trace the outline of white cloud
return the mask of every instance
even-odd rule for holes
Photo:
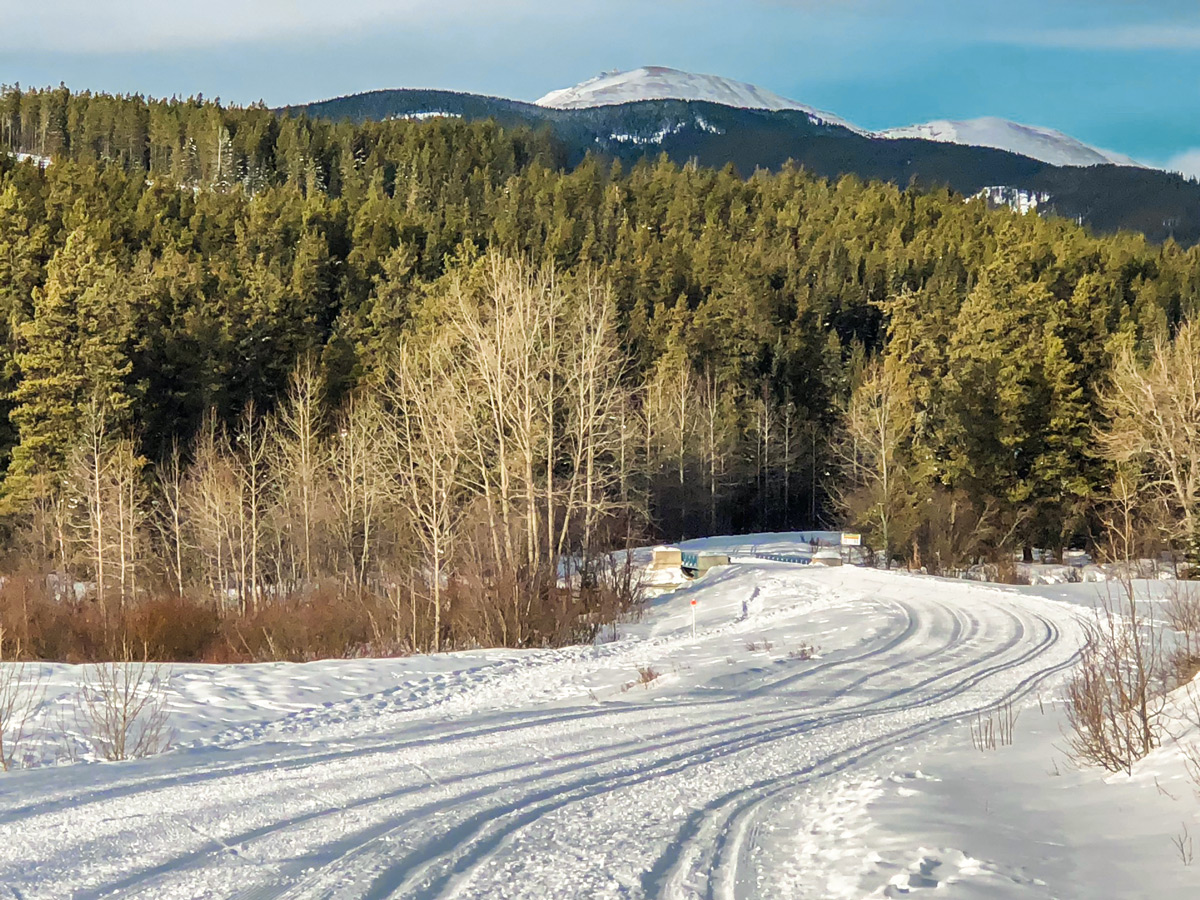
[[[411,25],[416,28],[483,17],[494,11],[512,13],[530,5],[530,0],[508,0],[483,4],[475,0],[343,0],[204,0],[43,0],[39,2],[6,2],[0,34],[0,49],[90,52],[139,51],[208,46],[238,42],[340,34],[380,26]]]
[[[1026,31],[1008,31],[998,36],[1000,42],[1077,49],[1140,50],[1183,50],[1200,49],[1200,26],[1177,23],[1137,24],[1114,27],[1050,29]]]
[[[1188,177],[1200,178],[1200,148],[1195,148],[1175,155],[1162,166],[1169,171],[1178,172]]]

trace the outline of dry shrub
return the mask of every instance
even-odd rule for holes
[[[208,603],[198,603],[179,597],[166,597],[144,602],[129,611],[124,621],[125,631],[136,645],[144,647],[150,659],[162,661],[185,662],[204,660],[210,653],[214,642],[221,633],[221,620],[214,606]]]
[[[1101,766],[1110,771],[1132,773],[1133,765],[1160,744],[1164,732],[1165,684],[1165,661],[1159,632],[1142,614],[1131,582],[1126,581],[1121,606],[1110,594],[1100,606],[1096,622],[1088,627],[1080,661],[1067,686],[1067,735],[1070,754],[1076,762]]]
[[[164,752],[169,746],[172,737],[167,720],[167,691],[170,673],[161,666],[150,662],[144,647],[139,656],[128,642],[122,645],[120,657],[116,660],[94,664],[85,668],[83,680],[74,711],[75,723],[79,732],[100,758],[110,761],[141,758]]]
[[[978,559],[994,556],[996,547],[1005,544],[999,529],[999,518],[993,503],[987,501],[981,508],[964,493],[937,488],[931,492],[921,512],[921,520],[913,535],[914,561],[920,561],[932,574],[955,574]]]
[[[0,628],[0,768],[7,771],[20,764],[22,749],[30,733],[31,722],[44,697],[45,691],[41,676],[38,671],[21,660],[21,649],[19,644],[8,645],[2,628]]]
[[[254,614],[227,618],[223,623],[222,634],[224,657],[220,659],[221,649],[213,648],[220,661],[289,661],[298,662],[319,659],[364,656],[377,633],[375,625],[385,613],[382,602],[370,596],[361,597],[329,590],[319,590],[311,595],[262,605]]]
[[[629,554],[619,552],[575,560],[570,572],[559,573],[547,565],[531,573],[514,573],[495,563],[478,546],[457,566],[444,597],[442,646],[446,648],[485,646],[541,647],[593,642],[606,627],[637,612],[642,598],[641,574]],[[427,604],[417,603],[417,633],[422,639],[416,646],[425,646],[432,623]]]
[[[77,662],[101,658],[112,652],[118,623],[112,621],[93,600],[59,599],[49,587],[46,577],[28,572],[22,572],[4,579],[0,587],[0,624],[13,641],[20,644],[25,658]]]
[[[1169,626],[1175,631],[1177,640],[1170,657],[1172,673],[1175,684],[1182,685],[1191,683],[1200,671],[1200,586],[1190,582],[1176,582],[1172,585],[1165,611]]]
[[[531,573],[514,573],[480,555],[459,558],[441,593],[440,635],[427,577],[415,567],[373,590],[334,583],[264,601],[246,612],[150,585],[139,602],[106,610],[92,599],[76,600],[55,595],[46,576],[26,571],[0,580],[0,628],[22,647],[26,658],[80,662],[121,659],[125,643],[144,649],[147,659],[162,662],[204,662],[223,663],[398,655],[431,650],[485,646],[552,646],[593,641],[604,628],[636,611],[641,597],[640,573],[629,556],[621,553],[586,559],[565,578],[546,565]]]

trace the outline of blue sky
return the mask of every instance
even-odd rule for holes
[[[609,69],[655,64],[718,74],[754,83],[874,129],[929,120],[994,115],[1062,130],[1095,145],[1200,174],[1200,0],[735,0],[577,0],[553,3],[531,0],[187,0],[5,0],[0,31],[0,82],[165,95],[201,93],[239,104],[261,99],[274,106],[384,87],[439,87],[530,99]]]

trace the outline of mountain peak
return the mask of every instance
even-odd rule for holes
[[[815,109],[754,85],[714,75],[696,74],[659,66],[646,66],[628,71],[609,71],[572,87],[552,91],[535,102],[540,106],[561,109],[578,109],[654,100],[705,101],[738,108],[771,110],[796,110],[806,113],[817,124],[830,124],[861,131],[833,114]]]
[[[938,120],[921,124],[886,130],[878,133],[877,137],[895,139],[918,139],[1000,149],[1060,166],[1089,166],[1113,164],[1123,166],[1142,167],[1130,157],[1090,146],[1059,131],[1020,123],[994,117],[983,117],[964,121]]]

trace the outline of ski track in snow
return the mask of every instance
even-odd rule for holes
[[[856,569],[822,570],[747,560],[653,603],[644,619],[611,645],[465,658],[463,669],[421,676],[387,690],[239,728],[151,761],[24,772],[0,787],[0,882],[0,897],[43,898],[367,898],[648,897],[732,900],[770,896],[863,896],[854,876],[870,849],[855,844],[846,785],[868,792],[923,741],[1007,702],[1018,702],[1071,666],[1079,644],[1078,612],[1062,603],[996,588]],[[647,687],[632,683],[644,664],[663,674]],[[688,602],[695,596],[704,610],[692,638]],[[814,660],[787,651],[810,642],[822,648]],[[762,603],[742,619],[742,599],[754,591]],[[909,880],[921,886],[919,865]]]

